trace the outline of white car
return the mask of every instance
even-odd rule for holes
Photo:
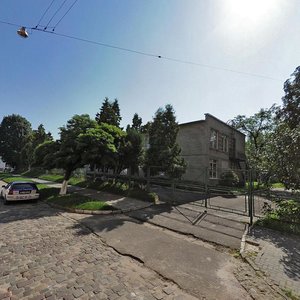
[[[40,195],[37,187],[35,183],[29,182],[21,182],[15,181],[17,182],[12,182],[2,186],[0,197],[4,199],[4,203],[6,204],[6,203],[11,201],[28,200],[38,200]]]

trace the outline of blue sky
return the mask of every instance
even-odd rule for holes
[[[6,115],[17,113],[27,118],[35,129],[41,123],[57,137],[59,127],[75,114],[89,113],[93,118],[101,106],[104,97],[119,99],[123,127],[127,126],[136,111],[142,118],[144,123],[150,120],[157,109],[169,103],[174,106],[179,123],[202,119],[207,112],[225,121],[239,114],[251,115],[263,107],[268,108],[274,103],[281,103],[284,82],[300,63],[300,41],[299,37],[300,19],[300,2],[296,0],[117,0],[78,0],[73,8],[56,28],[56,32],[136,50],[198,63],[214,67],[261,75],[273,78],[269,79],[194,65],[184,64],[115,50],[30,30],[28,39],[22,39],[16,35],[17,27],[0,24],[1,41],[0,46],[0,120]],[[0,0],[0,20],[27,26],[34,27],[51,1],[47,0],[33,1]],[[63,0],[56,0],[41,24],[46,24]],[[65,7],[49,26],[56,23],[73,1],[68,0]]]

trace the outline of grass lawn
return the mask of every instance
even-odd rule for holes
[[[44,174],[37,177],[44,180],[46,180],[51,181],[59,183],[62,183],[64,178],[64,176],[63,175],[55,174]],[[85,178],[83,177],[71,177],[68,182],[68,184],[73,185],[79,185],[81,183],[85,182]]]
[[[11,174],[3,173],[0,174],[0,179],[8,183],[15,181],[23,181],[32,182],[34,181],[29,178],[21,176],[15,176]]]
[[[56,182],[60,183],[63,182],[63,175],[53,174],[44,174],[37,177],[44,180],[53,181],[51,182]]]
[[[96,200],[92,199],[89,197],[73,193],[74,194],[60,195],[50,196],[47,200],[47,202],[61,206],[68,208],[71,208],[87,210],[115,210],[115,208],[107,204],[103,201]]]

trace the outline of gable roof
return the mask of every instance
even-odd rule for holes
[[[240,134],[244,136],[246,135],[223,121],[212,115],[208,113],[206,113],[205,116],[207,118],[208,117],[212,118],[226,126]],[[187,123],[183,123],[179,124],[179,127],[191,125],[198,124],[202,123],[206,121],[206,119],[205,120],[200,120],[188,122]]]

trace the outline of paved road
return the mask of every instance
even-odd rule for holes
[[[132,258],[121,255],[106,245],[98,238],[72,220],[62,216],[57,211],[42,203],[34,204],[21,203],[5,206],[1,202],[0,207],[0,299],[45,299],[49,300],[56,299],[170,299],[195,299],[184,292],[175,284],[165,280],[156,273],[145,267]]]
[[[153,270],[177,283],[182,288],[192,293],[200,299],[242,299],[250,299],[248,295],[233,275],[236,261],[229,255],[216,250],[211,246],[199,241],[191,240],[181,235],[177,235],[151,225],[141,223],[129,217],[124,215],[112,217],[108,216],[90,216],[65,213],[70,217],[74,218],[97,233],[107,244],[116,249],[123,254],[135,257],[141,261],[148,267]]]
[[[0,202],[0,299],[125,299],[193,299],[193,295],[200,299],[250,299],[249,293],[253,299],[281,299],[277,295],[246,266],[228,255],[215,250],[213,246],[197,240],[133,219],[129,216],[97,216],[72,214],[58,211],[42,203],[34,204],[23,203],[4,206]],[[87,227],[93,229],[94,235]]]

